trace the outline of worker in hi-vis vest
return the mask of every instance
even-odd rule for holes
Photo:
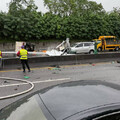
[[[2,57],[2,52],[0,50],[0,60]]]
[[[28,70],[28,72],[30,72],[30,68],[28,63],[28,59],[27,54],[28,56],[28,52],[25,48],[24,50],[24,46],[21,46],[21,50],[17,52],[17,56],[21,57],[20,58],[23,70],[24,73],[25,71],[25,64],[27,66]]]
[[[2,68],[2,52],[0,50],[0,68]]]

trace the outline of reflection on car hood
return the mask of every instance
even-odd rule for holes
[[[117,103],[117,106],[120,101],[120,87],[116,85],[99,81],[79,81],[77,82],[72,82],[59,85],[50,89],[46,89],[43,93],[40,93],[41,98],[44,102],[44,103],[55,118],[64,119],[72,115],[74,115],[78,113],[80,113],[82,114],[88,111],[90,112],[93,108],[95,111],[102,108],[104,109],[108,107],[113,106]]]
[[[38,119],[36,118],[35,120],[41,120],[40,116],[46,120],[55,120],[75,120],[79,118],[79,120],[84,118],[88,116],[90,116],[101,113],[106,111],[120,109],[120,86],[118,85],[113,84],[105,82],[100,81],[84,80],[86,81],[82,81],[70,82],[61,84],[51,87],[38,91],[36,94],[31,97],[28,96],[28,97],[18,101],[11,105],[3,109],[0,113],[0,118],[2,118],[2,120],[11,120],[13,119],[8,119],[12,116],[14,119],[14,115],[18,114],[18,112],[20,117],[21,113],[23,115],[24,106],[28,106],[24,109],[28,108],[27,115],[32,114],[28,112],[30,111],[31,113],[34,108],[34,114],[36,117],[38,113]],[[29,116],[27,120],[31,120]],[[35,99],[37,99],[37,103],[36,101]],[[40,108],[38,107],[40,104]],[[18,119],[21,120],[23,119]]]

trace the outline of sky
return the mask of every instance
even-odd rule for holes
[[[92,1],[96,1],[97,3],[101,3],[106,11],[108,12],[112,10],[113,10],[114,7],[120,8],[120,0],[90,0]],[[0,11],[7,12],[8,10],[8,3],[12,0],[0,0]],[[34,0],[36,5],[38,6],[38,11],[41,11],[43,13],[47,12],[47,9],[44,7],[43,0]]]

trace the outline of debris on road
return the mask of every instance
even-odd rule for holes
[[[31,77],[27,76],[24,76],[25,79],[29,79]]]
[[[11,82],[5,81],[3,82],[5,83],[9,83]]]

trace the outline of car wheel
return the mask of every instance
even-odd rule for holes
[[[94,50],[90,50],[89,53],[90,54],[94,54]]]
[[[119,49],[119,47],[117,47],[116,46],[115,51],[118,51]]]
[[[103,50],[102,49],[100,46],[98,49],[99,52]]]

